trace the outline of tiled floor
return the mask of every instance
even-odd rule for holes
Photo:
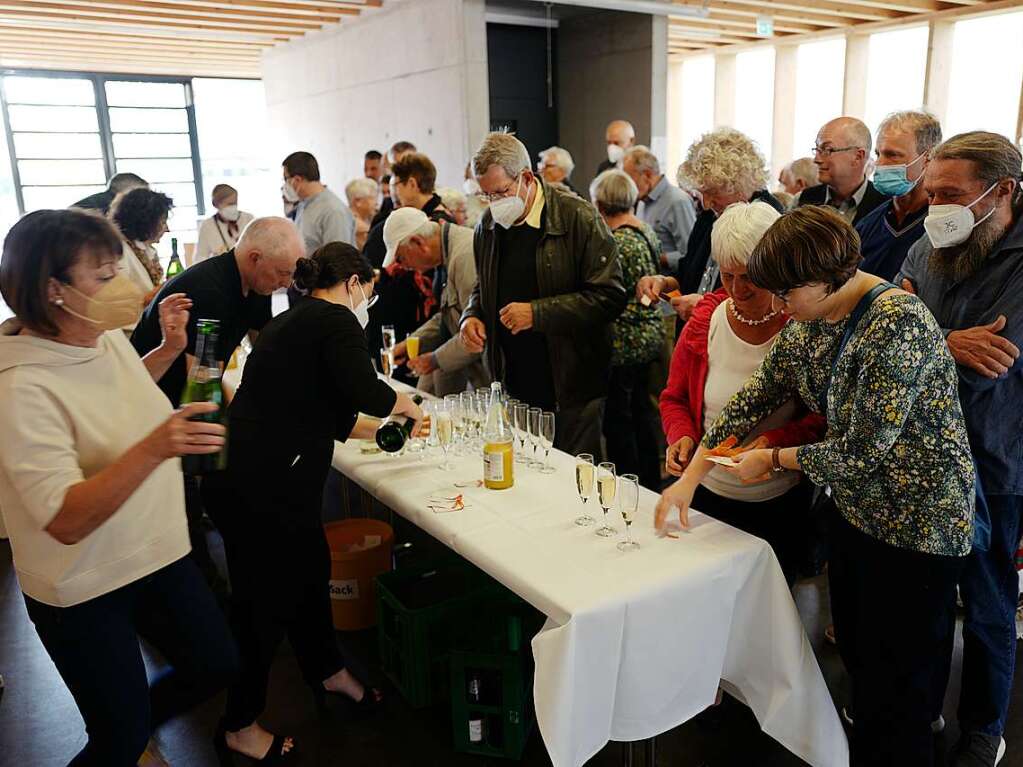
[[[318,716],[287,645],[275,667],[265,725],[276,731],[295,735],[302,754],[291,762],[296,766],[365,765],[427,767],[472,765],[486,767],[509,762],[453,753],[450,721],[446,709],[413,712],[390,687],[385,708],[369,720],[353,720],[344,708],[336,705],[325,719]],[[29,623],[11,562],[9,545],[0,541],[0,671],[8,685],[0,704],[0,767],[55,767],[66,764],[84,742],[84,731],[78,712]],[[682,767],[788,767],[803,764],[759,731],[750,712],[737,703],[728,702],[712,716],[704,715],[658,738],[658,766]],[[221,709],[222,697],[163,727],[157,737],[166,756],[175,767],[210,767],[219,764],[209,739]],[[836,651],[818,642],[828,618],[823,580],[815,579],[799,584],[795,597],[831,689],[839,700],[844,695],[844,679]],[[1009,749],[1002,767],[1023,767],[1023,685],[1017,684],[1006,737]],[[959,658],[957,649],[953,680],[945,705],[949,728],[939,740],[946,749],[957,735],[953,712],[958,689]],[[373,663],[374,635],[370,632],[342,637],[348,648]],[[538,766],[551,764],[535,730],[521,764]],[[622,746],[611,743],[589,763],[595,767],[620,766]],[[239,766],[252,763],[240,757],[234,760]]]

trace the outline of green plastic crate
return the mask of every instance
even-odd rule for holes
[[[458,628],[493,582],[477,569],[465,562],[453,563],[447,562],[434,567],[405,568],[377,576],[378,639],[382,669],[412,706],[420,708],[444,701],[448,693],[450,648]]]
[[[532,663],[528,653],[494,653],[454,650],[450,656],[453,739],[455,751],[520,760],[535,723],[532,694]],[[470,703],[468,693],[469,679],[474,673],[481,677],[483,697],[481,703]],[[474,743],[470,736],[470,719],[479,719],[482,740]]]

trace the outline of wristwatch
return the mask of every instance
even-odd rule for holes
[[[780,447],[773,447],[771,455],[772,470],[775,472],[781,472],[786,469],[780,464]]]

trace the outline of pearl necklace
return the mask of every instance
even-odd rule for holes
[[[773,310],[758,320],[749,319],[741,315],[736,308],[733,300],[729,298],[728,305],[730,312],[737,321],[748,326],[759,326],[768,322],[780,313],[780,310]]]

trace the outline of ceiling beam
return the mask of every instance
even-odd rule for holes
[[[57,44],[80,41],[121,43],[128,42],[141,45],[166,46],[173,46],[199,51],[209,48],[259,52],[273,44],[270,40],[248,41],[241,41],[230,39],[219,41],[206,38],[197,38],[162,36],[158,35],[124,34],[113,32],[88,31],[54,28],[27,28],[12,26],[5,26],[0,22],[0,37],[36,40],[50,40]]]
[[[861,6],[827,0],[804,1],[798,0],[742,0],[743,4],[760,8],[760,14],[769,15],[774,11],[783,11],[794,12],[800,16],[830,16],[859,21],[880,21],[900,17],[900,13],[896,11],[866,8]],[[712,11],[718,8],[728,11],[729,0],[711,0],[710,7]],[[686,5],[694,5],[699,0],[686,0]]]
[[[199,21],[186,22],[154,19],[156,18],[127,18],[122,14],[108,16],[74,12],[67,13],[9,8],[10,3],[0,3],[0,17],[31,19],[37,21],[56,21],[80,23],[99,23],[108,28],[112,26],[142,26],[169,29],[204,30],[229,33],[236,32],[244,32],[249,35],[261,35],[286,39],[303,35],[306,30],[291,30],[278,28],[269,28],[219,20],[213,22]],[[27,5],[35,5],[31,1]]]
[[[103,0],[103,4],[113,4],[121,6],[149,7],[174,6],[184,9],[194,8],[206,11],[213,10],[246,14],[265,10],[274,11],[273,16],[298,16],[304,18],[322,16],[332,17],[335,21],[339,17],[359,15],[362,11],[351,5],[332,5],[322,2],[305,4],[286,0],[207,0]]]
[[[128,56],[143,57],[148,53],[157,58],[176,56],[203,58],[214,58],[252,63],[261,61],[259,51],[240,51],[232,49],[199,49],[176,46],[156,46],[145,43],[130,42],[120,43],[82,39],[77,41],[57,41],[66,44],[75,51],[104,52]],[[50,40],[35,41],[0,34],[0,47],[4,50],[26,50],[31,49],[45,52],[54,50],[54,41]]]
[[[769,12],[758,6],[747,4],[742,0],[715,0],[715,5],[710,11],[711,15],[722,12],[754,19],[758,16],[769,15],[777,22],[782,21],[787,22],[811,24],[817,26],[836,28],[846,26],[850,26],[860,22],[861,20],[853,18],[804,12],[777,11],[773,10]],[[698,0],[683,0],[684,4],[691,5],[696,5]]]
[[[195,18],[229,18],[246,20],[309,24],[312,28],[341,21],[345,16],[358,15],[359,11],[349,9],[315,15],[279,10],[273,11],[262,8],[246,8],[216,3],[199,4],[156,0],[93,0],[86,2],[79,0],[71,4],[66,0],[4,0],[8,2],[44,7],[66,8],[71,7],[80,8],[84,5],[92,12],[126,13],[149,16],[160,11],[160,17],[188,19]],[[272,8],[273,3],[266,3]]]
[[[99,8],[93,3],[48,2],[48,0],[1,0],[0,10],[3,14],[39,18],[67,18],[117,23],[129,23],[219,29],[240,29],[297,34],[319,29],[323,26],[312,22],[292,21],[274,21],[259,19],[233,20],[222,15],[196,16],[162,11],[128,12]]]
[[[755,29],[756,21],[753,16],[745,16],[721,13],[713,13],[706,18],[670,18],[669,23],[669,28],[674,26],[694,28],[700,28],[707,25],[719,27],[735,27],[745,29]],[[821,27],[812,24],[780,22],[775,18],[774,30],[783,32],[800,33],[815,31]]]

